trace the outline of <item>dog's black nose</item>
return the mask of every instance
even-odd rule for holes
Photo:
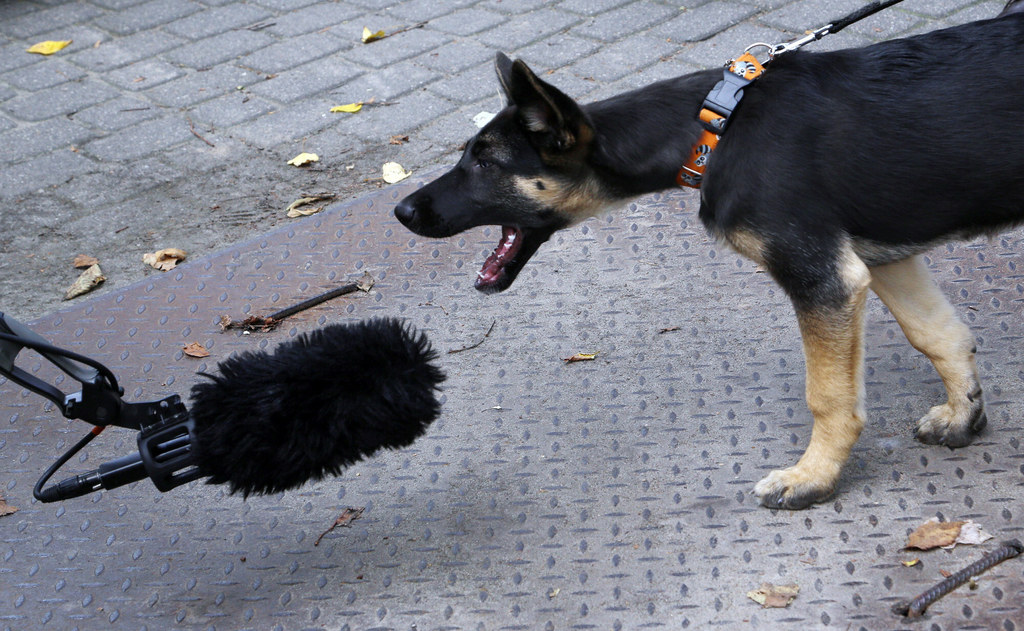
[[[415,204],[410,197],[406,197],[394,207],[394,211],[395,217],[401,222],[408,227],[413,223],[415,215]]]

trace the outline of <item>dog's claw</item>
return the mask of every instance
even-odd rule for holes
[[[808,477],[795,466],[787,469],[773,471],[767,476],[756,484],[752,492],[760,501],[763,506],[774,509],[799,510],[806,508],[813,504],[822,502],[828,499],[834,492],[835,484]]]
[[[952,448],[958,448],[968,445],[987,425],[987,419],[982,401],[978,398],[974,400],[967,411],[957,413],[949,403],[933,407],[917,424],[915,431],[915,438],[925,444],[943,445]]]

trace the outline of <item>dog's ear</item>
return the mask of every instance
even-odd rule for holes
[[[538,78],[522,60],[513,61],[503,54],[498,52],[495,65],[499,81],[510,105],[515,105],[518,109],[520,120],[539,149],[546,151],[563,152],[573,148],[589,126],[585,115],[576,102],[553,86]]]
[[[505,97],[506,104],[510,105],[512,102],[512,96],[510,87],[513,61],[502,52],[498,52],[495,61],[495,71]]]

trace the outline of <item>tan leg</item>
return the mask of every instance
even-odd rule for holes
[[[863,385],[863,315],[870,275],[864,263],[847,249],[839,272],[846,290],[846,303],[837,307],[797,310],[805,353],[807,376],[807,402],[815,420],[808,447],[796,465],[787,469],[774,471],[755,485],[754,492],[765,506],[776,508],[798,509],[823,500],[833,493],[842,468],[864,425]]]
[[[957,447],[966,445],[986,424],[980,384],[974,356],[975,344],[969,329],[957,316],[953,308],[931,279],[921,255],[900,262],[873,268],[871,287],[892,313],[912,345],[930,359],[945,385],[948,401],[932,408],[917,424],[916,436],[923,442]]]

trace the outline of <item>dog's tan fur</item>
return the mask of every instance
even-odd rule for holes
[[[741,229],[737,229],[725,235],[724,239],[727,244],[739,254],[763,266],[765,261],[767,245],[762,237],[750,231]]]
[[[931,279],[922,256],[916,256],[893,264],[873,268],[871,287],[894,316],[912,345],[929,359],[942,379],[947,392],[948,402],[932,408],[918,423],[918,432],[939,433],[962,432],[982,407],[980,382],[975,360],[975,343],[969,329],[957,316],[952,306]]]
[[[797,312],[806,361],[806,399],[814,420],[809,446],[797,464],[787,469],[774,471],[756,485],[753,492],[758,495],[781,494],[784,499],[793,494],[825,498],[833,492],[843,465],[862,430],[866,417],[863,402],[863,334],[864,308],[872,274],[848,244],[843,248],[840,273],[846,287],[848,297],[845,303],[834,309]]]
[[[514,187],[518,194],[530,201],[551,208],[557,208],[561,215],[568,217],[573,224],[591,217],[616,204],[619,200],[604,197],[600,184],[594,178],[587,178],[580,181],[573,181],[553,176],[542,176],[540,177],[515,177],[513,181]]]

